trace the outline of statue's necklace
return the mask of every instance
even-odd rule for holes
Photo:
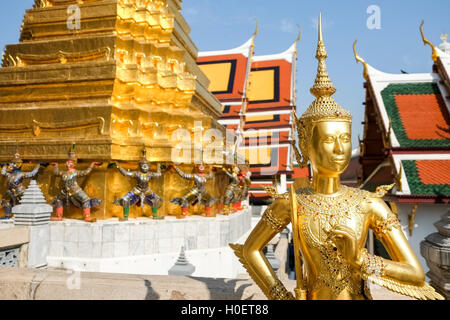
[[[297,199],[299,204],[298,209],[298,215],[305,215],[315,220],[319,220],[322,227],[326,231],[330,231],[334,226],[343,222],[347,219],[351,219],[353,214],[360,214],[362,210],[362,203],[367,197],[366,193],[359,189],[342,186],[341,185],[338,196],[323,196],[313,193],[313,190],[309,188],[302,189],[300,193],[297,193]]]

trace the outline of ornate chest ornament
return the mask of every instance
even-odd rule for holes
[[[341,186],[338,196],[328,197],[314,194],[310,188],[303,189],[296,195],[298,204],[298,216],[303,218],[301,229],[309,245],[319,250],[321,258],[318,278],[319,280],[312,289],[325,285],[329,287],[337,296],[341,291],[348,287],[352,293],[357,294],[361,293],[361,288],[360,283],[353,283],[351,276],[351,267],[337,249],[330,237],[333,229],[339,225],[344,225],[352,221],[356,226],[355,230],[357,237],[360,237],[362,232],[362,225],[360,215],[362,212],[362,203],[368,199],[368,192],[357,189],[349,188],[345,186]],[[316,224],[320,232],[313,232],[311,229],[311,224]]]

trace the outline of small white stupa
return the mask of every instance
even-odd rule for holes
[[[44,225],[49,223],[51,214],[54,208],[48,204],[41,190],[36,181],[37,180],[32,180],[23,195],[20,201],[20,204],[13,207],[12,212],[14,215],[14,225],[20,225],[29,226]]]

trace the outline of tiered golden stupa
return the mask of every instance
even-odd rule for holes
[[[103,161],[104,165],[95,168],[82,184],[88,194],[104,201],[92,214],[100,219],[121,215],[121,208],[112,204],[115,199],[122,196],[131,189],[133,182],[121,176],[117,169],[107,169],[108,161],[119,161],[124,168],[135,169],[145,147],[150,162],[157,163],[171,162],[171,151],[180,142],[171,140],[172,133],[179,128],[188,129],[193,137],[204,129],[215,128],[221,130],[224,135],[224,129],[217,121],[221,113],[221,105],[208,90],[209,81],[196,65],[197,49],[189,36],[190,28],[180,13],[182,0],[36,0],[34,7],[25,13],[19,43],[6,46],[0,71],[0,162],[8,162],[17,151],[25,159],[34,162],[66,161],[71,143],[75,143],[79,168],[84,168],[92,161]],[[171,169],[152,184],[153,188],[165,201],[161,210],[167,214],[177,214],[179,208],[168,201],[173,197],[179,195],[189,186]],[[51,175],[52,169],[47,167],[37,180],[49,202],[58,191],[58,181]],[[218,195],[225,178],[220,177],[210,187],[214,195]],[[82,217],[80,210],[70,210],[64,217]],[[131,210],[131,217],[143,215],[140,208]],[[181,167],[187,172],[192,172],[193,165]],[[194,127],[194,121],[201,121],[201,126]],[[199,154],[197,145],[197,152],[192,152],[192,157]],[[3,194],[5,186],[1,185],[0,190]]]

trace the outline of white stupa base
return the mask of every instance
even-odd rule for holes
[[[49,254],[47,258],[49,267],[61,268],[79,271],[139,274],[154,275],[167,275],[169,270],[175,263],[179,255],[181,247],[185,247],[186,259],[197,268],[191,276],[204,277],[232,278],[243,271],[241,265],[231,249],[228,243],[242,242],[248,235],[251,229],[251,210],[248,208],[228,216],[219,215],[214,218],[209,218],[201,216],[192,216],[185,219],[177,219],[173,217],[167,217],[163,220],[155,220],[148,218],[132,219],[126,222],[120,222],[116,219],[105,220],[94,223],[87,223],[77,220],[65,220],[61,222],[50,222],[50,239]]]

